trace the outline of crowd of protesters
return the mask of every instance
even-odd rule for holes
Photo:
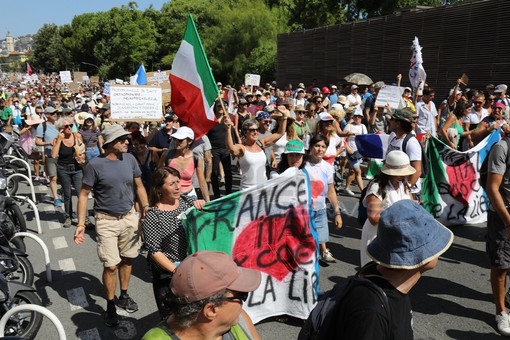
[[[59,209],[64,202],[63,227],[77,226],[75,241],[81,244],[88,217],[86,213],[86,200],[95,198],[96,222],[99,243],[113,242],[101,258],[105,271],[104,278],[108,303],[106,317],[108,326],[117,324],[116,305],[134,313],[139,307],[127,293],[130,271],[130,259],[138,254],[140,243],[130,240],[134,226],[142,231],[154,280],[154,292],[161,318],[166,318],[170,312],[163,299],[174,271],[186,255],[183,225],[174,216],[189,207],[202,208],[205,202],[234,191],[234,173],[240,172],[240,190],[264,183],[289,167],[305,168],[315,182],[321,182],[321,190],[312,190],[312,214],[318,230],[321,262],[336,262],[326,244],[329,235],[326,197],[332,206],[333,220],[339,229],[343,225],[337,194],[356,196],[363,191],[364,159],[357,149],[355,137],[362,134],[389,133],[387,162],[368,190],[362,203],[368,208],[368,219],[364,227],[360,255],[362,264],[370,262],[365,249],[377,234],[377,224],[382,211],[398,200],[410,199],[420,203],[421,175],[423,170],[422,147],[416,136],[420,134],[437,137],[453,149],[464,151],[474,146],[499,127],[503,137],[510,131],[507,121],[510,107],[506,84],[490,85],[478,90],[466,88],[459,79],[442,101],[436,101],[435,91],[425,83],[418,92],[405,87],[399,109],[374,106],[384,82],[362,85],[340,83],[319,87],[316,81],[307,87],[302,83],[280,87],[274,82],[258,87],[239,86],[236,90],[218,83],[221,99],[233,95],[233,101],[217,100],[214,106],[217,123],[206,135],[196,138],[193,130],[183,124],[168,104],[160,122],[123,122],[111,120],[109,99],[101,84],[83,84],[76,93],[69,92],[56,75],[43,77],[36,83],[5,82],[0,100],[1,122],[5,129],[19,134],[19,142],[34,162],[34,183],[49,184],[52,203]],[[130,190],[132,197],[123,202],[111,203],[112,198],[119,197],[103,179],[114,179],[97,168],[111,166],[105,159],[122,161],[136,167],[125,173],[125,180],[136,183],[114,190]],[[105,230],[115,220],[124,220],[131,236],[115,242]],[[510,336],[510,323],[506,309],[499,304],[497,308],[498,331]],[[87,166],[82,163],[76,153],[76,144],[84,144]],[[116,266],[120,264],[121,295],[116,298]],[[79,194],[78,209],[73,208],[72,190]],[[111,255],[122,244],[121,254]]]

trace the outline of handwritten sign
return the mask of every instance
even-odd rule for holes
[[[97,76],[93,76],[91,77],[90,78],[90,82],[93,83],[99,83],[99,77]]]
[[[147,80],[147,84],[153,86],[159,86],[162,90],[162,100],[163,104],[170,103],[171,96],[170,98],[171,89],[170,85],[169,76],[171,71],[165,70],[166,71],[146,72]]]
[[[69,83],[73,82],[72,76],[70,71],[60,71],[59,75],[62,83]]]
[[[256,74],[245,74],[245,85],[248,86],[259,86],[260,84],[260,80],[261,76]]]
[[[111,119],[125,121],[129,120],[142,121],[159,121],[162,117],[162,98],[161,89],[157,87],[141,86],[110,86],[111,108]]]
[[[398,109],[402,107],[401,101],[403,92],[404,92],[404,88],[395,86],[388,85],[384,85],[380,90],[378,94],[376,99],[375,106],[383,107],[389,104],[392,109]]]
[[[248,189],[233,193],[219,200],[208,202],[203,210],[194,209],[188,212],[183,222],[188,240],[188,252],[192,253],[201,250],[218,250],[230,254],[236,263],[240,266],[259,270],[262,274],[262,281],[259,287],[251,293],[243,307],[255,323],[269,317],[284,314],[306,319],[316,303],[319,289],[318,244],[316,229],[309,219],[310,203],[308,199],[311,190],[308,176],[302,171],[291,167],[283,175]]]

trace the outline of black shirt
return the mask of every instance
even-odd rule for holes
[[[148,145],[150,147],[155,147],[159,149],[168,149],[170,145],[171,140],[170,133],[169,135],[167,131],[164,127],[160,129],[150,141]]]
[[[390,316],[383,307],[380,299],[377,294],[367,287],[361,285],[352,288],[342,301],[342,306],[336,318],[334,332],[336,338],[347,339],[388,339],[384,336],[388,334],[389,320]],[[387,281],[382,278],[377,278],[371,280],[382,288],[387,295],[390,307],[392,324],[391,327],[391,335],[389,339],[399,340],[400,339],[404,340],[413,339],[412,318],[412,313],[410,300],[408,295],[400,292]],[[374,266],[373,272],[364,274],[370,274],[381,275]]]

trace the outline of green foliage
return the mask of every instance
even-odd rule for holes
[[[151,7],[144,11],[139,10],[136,2],[104,12],[87,13],[74,17],[70,24],[59,27],[55,25],[44,25],[34,37],[33,52],[29,61],[34,68],[55,71],[70,69],[86,71],[91,75],[97,74],[107,79],[120,78],[126,79],[137,71],[139,64],[144,64],[147,70],[170,69],[175,54],[179,47],[183,36],[188,14],[192,13],[213,72],[217,80],[234,85],[242,81],[246,73],[260,74],[264,80],[273,80],[276,68],[277,34],[292,31],[336,24],[367,17],[389,14],[399,9],[417,5],[437,6],[441,4],[461,1],[459,0],[261,0],[173,0],[164,4],[160,11]]]
[[[35,70],[43,70],[46,72],[51,72],[70,69],[73,65],[70,53],[64,46],[64,40],[60,32],[59,27],[53,24],[45,24],[34,37],[34,40],[30,57],[28,61]]]

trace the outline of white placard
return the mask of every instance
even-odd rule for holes
[[[82,77],[83,83],[87,84],[90,83],[90,80],[88,75],[86,75]]]
[[[388,103],[392,109],[397,109],[401,108],[402,95],[404,91],[404,87],[400,87],[388,85],[384,85],[380,90],[376,98],[375,106],[385,107]]]
[[[147,83],[155,83],[160,84],[165,82],[169,82],[169,73],[168,75],[167,71],[161,71],[159,72],[151,72],[147,73]]]
[[[162,118],[162,93],[161,88],[157,87],[139,86],[119,86],[110,86],[111,110],[111,119],[125,121],[129,120],[144,121],[160,121]]]
[[[245,74],[245,85],[248,86],[259,86],[260,84],[260,80],[261,76],[256,74]]]
[[[108,96],[110,96],[110,83],[106,82],[107,83],[104,83],[103,95]]]
[[[62,83],[69,83],[73,82],[72,78],[71,73],[70,71],[60,71],[60,78]]]

